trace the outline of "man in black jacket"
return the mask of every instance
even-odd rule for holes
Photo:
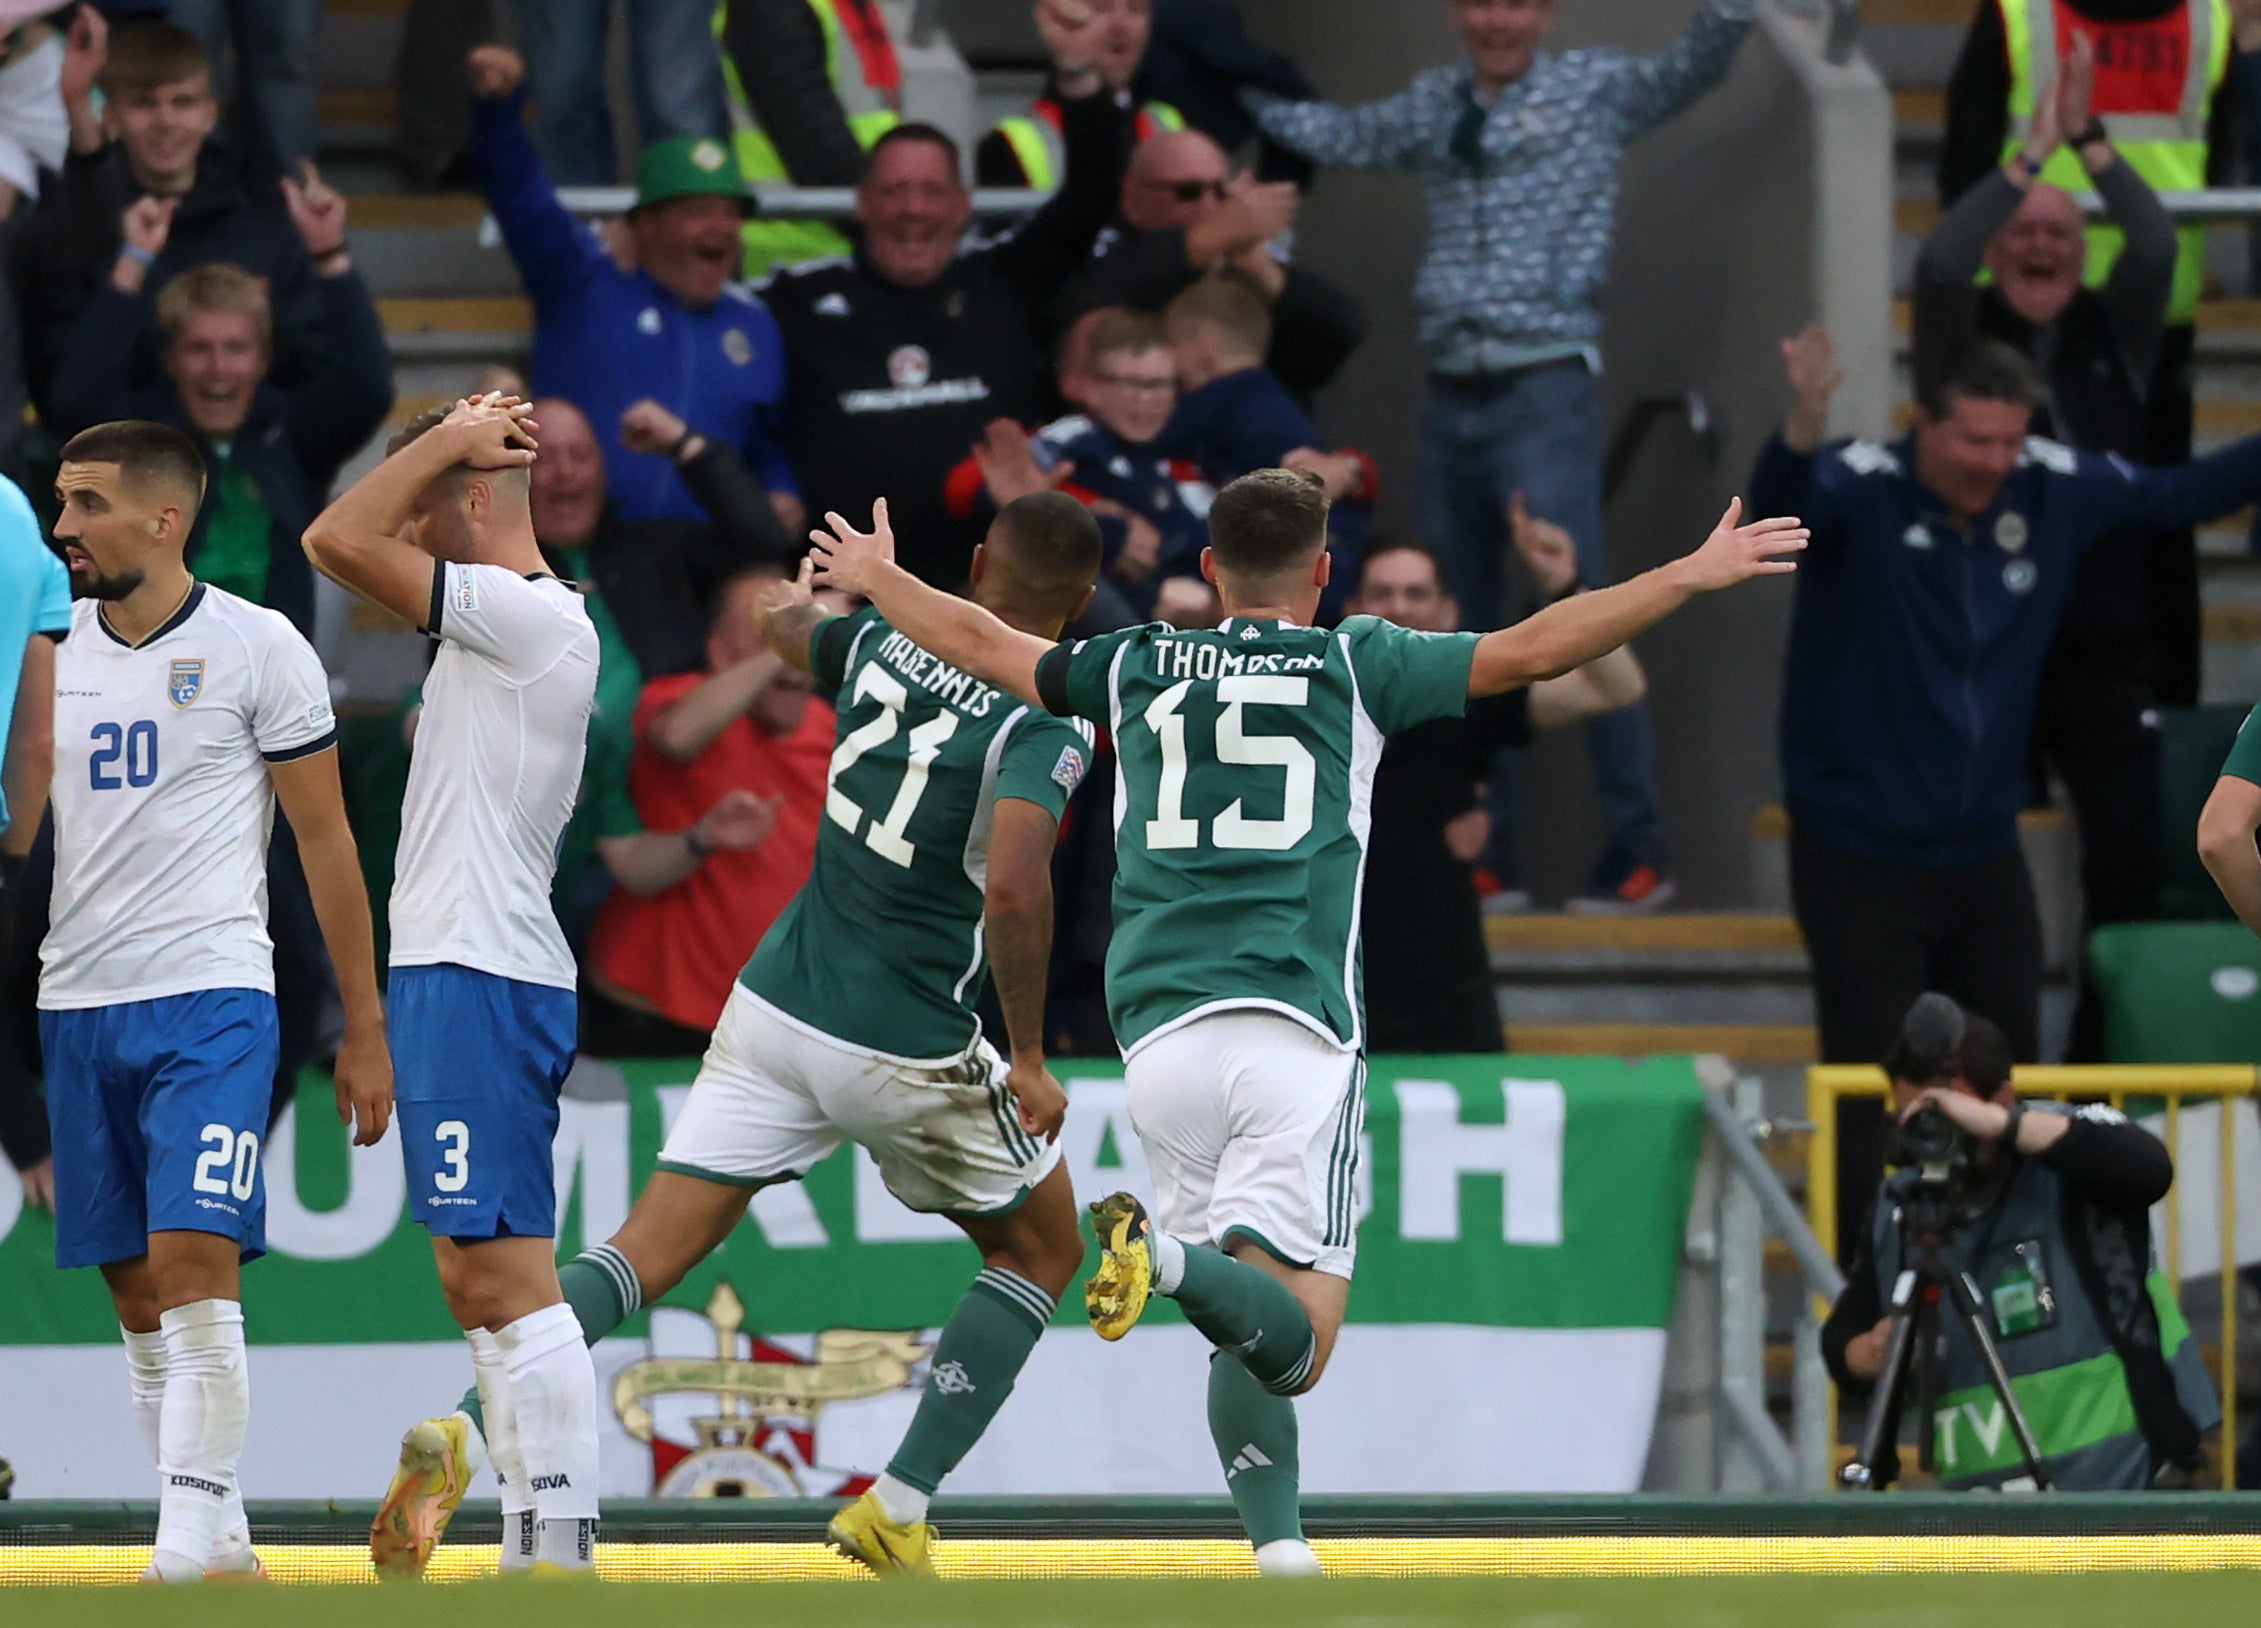
[[[2202,1432],[2221,1418],[2208,1375],[2169,1284],[2153,1267],[2148,1212],[2172,1187],[2173,1162],[2160,1140],[2108,1107],[2024,1103],[2011,1083],[2011,1051],[1998,1026],[1940,995],[1927,993],[1912,1008],[1884,1063],[1902,1126],[1928,1107],[1944,1118],[1966,1153],[1951,1176],[1941,1162],[1901,1171],[1884,1182],[1821,1337],[1824,1358],[1839,1385],[1865,1394],[1879,1379],[1890,1334],[1886,1298],[1929,1241],[1939,1267],[1971,1280],[2015,1393],[2035,1431],[2053,1487],[2063,1490],[2137,1490],[2152,1485],[2162,1470],[2196,1464]],[[1930,1401],[1936,1473],[1948,1488],[2015,1487],[2026,1469],[1987,1380],[1978,1348],[1958,1319],[1942,1317]]]
[[[783,333],[787,354],[787,453],[813,520],[829,511],[868,516],[877,497],[890,497],[903,565],[937,585],[961,585],[980,535],[978,523],[951,517],[943,500],[946,479],[998,417],[1038,422],[1049,403],[1037,316],[1089,252],[1113,205],[1128,113],[1103,91],[1086,57],[1066,55],[1089,44],[1070,38],[1056,67],[1066,95],[1067,182],[1049,203],[1003,238],[960,253],[972,207],[956,142],[930,125],[900,124],[875,143],[858,195],[862,242],[854,257],[783,269],[760,292]]]
[[[306,244],[270,182],[251,185],[227,150],[211,137],[220,115],[203,53],[192,36],[162,20],[142,20],[111,33],[100,81],[107,102],[99,118],[75,77],[66,82],[72,146],[61,175],[42,195],[21,239],[17,278],[24,302],[27,374],[34,401],[47,417],[65,340],[122,255],[136,262],[151,286],[161,286],[191,266],[220,260],[240,266],[267,282],[274,314],[273,373],[281,383],[296,384],[328,341],[325,312]],[[127,380],[135,388],[161,383],[160,338],[152,310],[137,313]],[[139,227],[127,225],[128,213],[139,209]]]

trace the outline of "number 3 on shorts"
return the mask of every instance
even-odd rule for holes
[[[196,1191],[250,1201],[256,1188],[260,1140],[257,1134],[248,1130],[238,1134],[225,1124],[213,1123],[204,1127],[198,1140],[206,1149],[196,1161],[191,1185]]]
[[[462,1120],[452,1120],[440,1123],[435,1130],[436,1140],[442,1144],[442,1162],[445,1167],[434,1176],[434,1185],[439,1191],[451,1193],[462,1191],[468,1184],[468,1153],[470,1142],[469,1128]]]

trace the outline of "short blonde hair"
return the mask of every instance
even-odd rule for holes
[[[169,281],[158,295],[155,309],[168,346],[175,342],[191,314],[215,312],[239,315],[252,320],[263,348],[271,346],[273,325],[272,306],[266,282],[240,267],[221,261],[192,266]]]

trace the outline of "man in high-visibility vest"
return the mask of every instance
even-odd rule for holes
[[[975,153],[978,185],[1052,190],[1061,183],[1065,151],[1060,103],[1051,84],[1026,113],[1004,119],[983,138]],[[1096,65],[1107,88],[1120,98],[1129,96],[1152,34],[1151,0],[1082,0],[1098,27],[1102,48]],[[1137,105],[1132,127],[1137,142],[1163,132],[1185,129],[1186,121],[1176,108],[1156,100]],[[1040,0],[1035,12],[1038,31],[1049,44],[1060,23],[1053,13],[1056,0]]]
[[[879,0],[717,0],[714,19],[739,168],[748,182],[848,188],[858,184],[870,146],[901,121],[901,66]],[[849,253],[850,241],[840,230],[820,220],[756,217],[744,228],[748,277],[758,279],[774,267]]]
[[[2226,78],[2234,41],[2229,0],[1986,0],[1978,9],[1948,87],[1947,125],[1938,170],[1942,199],[1949,202],[2023,147],[2040,94],[2082,33],[2090,37],[2095,57],[2094,114],[2112,143],[2154,191],[2171,192],[2227,183],[2234,122]],[[2174,462],[2189,457],[2191,428],[2190,364],[2195,342],[2194,321],[2203,273],[2203,232],[2183,232],[2167,335],[2150,393],[2150,462]],[[2192,705],[2197,695],[2199,636],[2195,549],[2147,550],[2145,595],[2153,626],[2159,700],[2168,705]],[[2059,150],[2039,178],[2076,191],[2087,190],[2086,180],[2073,144]],[[2106,277],[2121,244],[2118,232],[2100,227],[2091,233],[2090,282]]]

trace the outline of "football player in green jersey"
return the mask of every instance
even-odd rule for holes
[[[834,515],[819,535],[817,581],[862,595],[923,650],[1051,713],[1106,721],[1117,749],[1115,934],[1106,967],[1110,1012],[1124,1052],[1130,1111],[1154,1176],[1159,1230],[1132,1195],[1116,1194],[1092,1206],[1104,1256],[1085,1293],[1094,1327],[1110,1340],[1126,1334],[1153,1292],[1169,1296],[1213,1345],[1208,1419],[1236,1506],[1266,1573],[1315,1571],[1298,1519],[1295,1397],[1320,1378],[1342,1323],[1353,1261],[1364,1069],[1358,911],[1373,775],[1387,735],[1464,710],[1468,701],[1567,672],[1616,648],[1699,593],[1791,569],[1808,533],[1793,519],[1739,525],[1739,503],[1693,554],[1623,584],[1567,598],[1513,627],[1484,635],[1420,633],[1361,615],[1328,632],[1311,626],[1328,574],[1326,497],[1314,476],[1262,469],[1217,494],[1202,564],[1228,615],[1215,630],[1146,626],[1057,646],[928,588],[896,566],[882,503],[867,534]]]
[[[807,567],[762,612],[768,644],[837,695],[839,729],[814,871],[745,967],[651,1178],[619,1233],[560,1268],[560,1282],[591,1344],[673,1287],[732,1232],[754,1188],[798,1178],[850,1138],[869,1149],[889,1190],[911,1209],[949,1216],[981,1250],[984,1266],[942,1330],[914,1419],[885,1475],[830,1523],[832,1545],[878,1572],[930,1570],[927,1500],[995,1416],[1085,1255],[1074,1201],[1056,1140],[1068,1099],[1046,1064],[1043,1020],[1053,920],[1050,867],[1058,821],[1091,760],[1092,729],[1029,706],[920,649],[870,611],[841,617],[812,601]],[[972,592],[986,614],[1047,645],[1089,599],[1102,554],[1096,521],[1070,497],[1042,492],[1007,505],[973,559]],[[478,1463],[476,1395],[452,1415],[413,1427],[371,1539],[380,1570],[420,1573]],[[983,1037],[974,1011],[985,963],[995,979],[1013,1053],[1009,1069]]]

